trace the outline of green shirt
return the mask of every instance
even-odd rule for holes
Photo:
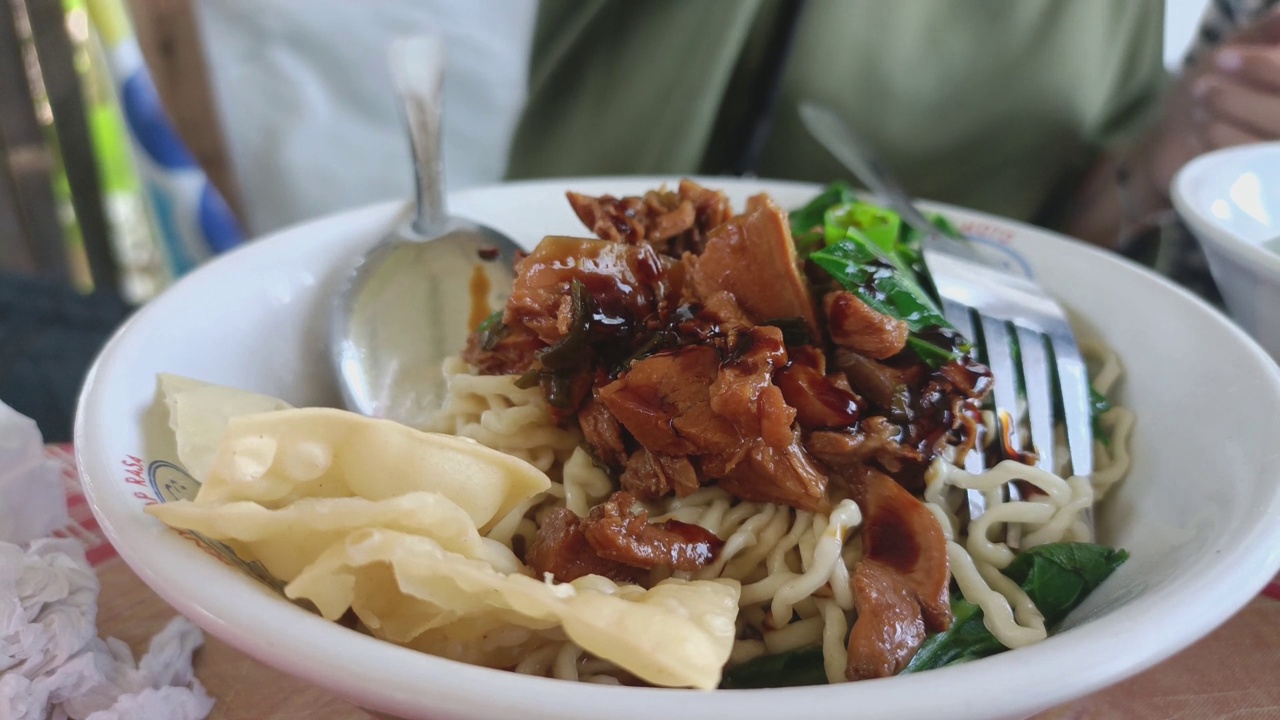
[[[1163,0],[809,0],[796,18],[793,38],[780,76],[778,101],[754,171],[758,176],[823,182],[849,175],[803,130],[796,111],[799,100],[810,98],[832,106],[874,145],[912,194],[1023,219],[1033,219],[1063,190],[1070,187],[1101,149],[1144,124],[1163,89]],[[734,166],[758,117],[772,52],[783,35],[780,0],[542,0],[534,41],[529,101],[516,133],[508,170],[511,177],[617,174],[721,174]]]

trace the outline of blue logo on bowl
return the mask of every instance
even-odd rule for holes
[[[154,461],[149,464],[147,471],[147,477],[156,498],[161,502],[165,503],[180,500],[194,500],[197,494],[201,484],[182,468],[176,464],[166,461]]]

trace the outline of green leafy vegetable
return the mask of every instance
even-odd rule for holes
[[[547,403],[556,408],[571,407],[574,398],[572,390],[574,375],[590,362],[592,357],[589,335],[596,308],[594,299],[580,280],[574,278],[570,284],[570,315],[568,332],[554,344],[536,352],[537,365],[516,380],[516,386],[525,390],[541,384]]]
[[[843,183],[833,183],[804,207],[791,212],[792,233],[799,254],[813,261],[845,287],[877,311],[906,322],[912,333],[907,345],[925,362],[935,368],[960,356],[952,348],[939,345],[919,335],[923,330],[949,327],[921,278],[927,278],[921,255],[921,234],[905,224],[896,212],[857,199],[849,186]],[[944,217],[934,215],[931,219],[944,232],[961,235]]]
[[[963,233],[948,219],[944,216],[939,214],[933,214],[927,217],[932,224],[936,227],[943,233],[955,239],[964,239]]]
[[[950,327],[934,302],[919,284],[914,275],[898,258],[863,236],[852,234],[845,239],[814,253],[810,259],[828,273],[841,285],[877,311],[904,321],[912,332],[917,332],[936,327]]]
[[[1042,613],[1051,632],[1095,589],[1129,557],[1126,551],[1090,543],[1058,543],[1040,546],[1019,553],[1003,573],[1019,583]],[[930,635],[902,673],[912,673],[982,658],[1002,652],[1006,649],[986,628],[981,608],[957,594],[952,599],[953,623],[947,631]],[[760,688],[826,684],[822,648],[810,647],[754,659],[726,671],[721,688]]]
[[[1056,543],[1036,547],[1019,553],[1003,573],[1020,585],[1044,616],[1047,628],[1051,631],[1117,568],[1129,557],[1126,551],[1090,543]],[[1004,648],[985,626],[981,609],[956,594],[952,602],[954,620],[949,630],[929,636],[903,672],[910,673],[976,659],[1001,652]]]
[[[1112,409],[1111,401],[1107,397],[1091,387],[1090,390],[1090,406],[1094,437],[1107,446],[1110,447],[1110,437],[1101,424],[1101,416]]]
[[[827,680],[824,668],[822,647],[808,647],[789,652],[759,657],[737,666],[725,672],[720,688],[727,689],[768,688],[826,684]]]
[[[498,310],[486,318],[477,328],[482,340],[482,346],[484,350],[489,351],[493,350],[501,339],[509,332],[509,328],[502,323],[503,310]]]
[[[963,233],[949,220],[945,216],[938,214],[931,214],[926,216],[930,223],[943,234],[956,240],[965,240]],[[904,243],[909,245],[918,247],[922,241],[923,236],[922,232],[910,226],[904,226]]]
[[[1103,415],[1112,409],[1112,404],[1109,398],[1090,386],[1089,391],[1089,408],[1094,438],[1109,448],[1111,444],[1111,438],[1102,424],[1101,419]],[[1054,400],[1055,404],[1055,411],[1061,417],[1064,413],[1061,394],[1055,394]],[[1052,369],[1054,376],[1054,384],[1058,383],[1057,369],[1055,365]],[[1014,360],[1015,366],[1019,365],[1019,360],[1015,355]],[[1015,343],[1014,348],[1018,348]]]
[[[1066,618],[1068,613],[1076,607],[1114,571],[1128,559],[1128,553],[1122,549],[1087,543],[1055,543],[1034,548],[1019,554],[1003,573],[1018,583],[1028,594],[1045,618],[1046,626],[1052,631]]]
[[[533,368],[522,375],[513,383],[520,389],[529,389],[538,386],[542,372],[537,368]]]
[[[890,253],[897,253],[901,242],[902,222],[900,216],[889,210],[865,203],[857,201],[833,206],[824,215],[824,244],[829,246],[843,240],[852,233],[857,233]]]
[[[823,246],[825,220],[828,209],[833,206],[853,202],[855,198],[853,191],[848,185],[842,182],[837,182],[831,184],[819,195],[802,208],[789,212],[792,236],[798,253],[802,258],[807,256],[813,251]]]
[[[630,368],[633,364],[661,351],[679,345],[679,339],[676,333],[663,329],[654,332],[642,341],[633,353],[614,366],[612,370],[612,376],[616,377]]]
[[[907,346],[912,349],[921,360],[931,367],[937,368],[953,360],[959,359],[959,353],[937,345],[917,336],[910,336],[907,341]]]
[[[929,636],[901,674],[907,674],[986,657],[1004,651],[1004,647],[984,626],[982,609],[956,595],[952,600],[953,623],[946,631]]]
[[[542,367],[554,371],[575,369],[585,364],[590,356],[589,333],[591,324],[596,308],[594,299],[581,281],[575,278],[570,282],[570,311],[568,332],[554,344],[537,352],[537,358]]]
[[[913,334],[908,340],[908,345],[927,364],[936,367],[959,357],[951,349],[938,346],[919,336],[923,330],[950,327],[933,300],[920,284],[911,268],[898,256],[862,234],[851,229],[846,238],[813,253],[809,258],[829,274],[842,286],[878,312],[904,321]]]

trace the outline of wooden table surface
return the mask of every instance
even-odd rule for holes
[[[1125,718],[1131,720],[1188,720],[1206,718],[1257,720],[1280,718],[1280,600],[1260,596],[1222,627],[1192,647],[1143,674],[1095,694],[1037,716],[1035,720],[1071,720]],[[215,638],[206,636],[206,644],[196,656],[196,674],[216,701],[209,720],[367,720],[372,716],[320,689],[261,664]],[[158,596],[145,586],[119,558],[111,558],[96,567],[102,584],[98,622],[101,635],[119,637],[141,654],[150,636],[159,631],[174,613]]]

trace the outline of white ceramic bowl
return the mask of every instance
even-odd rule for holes
[[[573,684],[468,666],[397,647],[330,623],[291,604],[143,513],[143,505],[173,494],[184,477],[172,464],[171,442],[149,412],[157,372],[171,372],[276,395],[300,406],[336,401],[325,334],[332,293],[351,258],[381,235],[399,208],[382,204],[299,226],[235,251],[192,274],[136,314],[101,353],[81,396],[75,436],[78,459],[94,513],[121,555],[148,585],[199,626],[264,662],[308,680],[365,707],[411,719],[650,720],[655,717],[690,717],[711,720],[777,720],[803,712],[814,717],[939,718],[970,720],[1023,717],[1130,676],[1185,647],[1223,622],[1257,593],[1280,566],[1280,400],[1280,369],[1240,330],[1193,296],[1128,263],[1033,228],[962,210],[946,211],[967,230],[988,237],[1013,266],[1027,268],[1120,355],[1129,370],[1119,400],[1138,412],[1131,476],[1109,498],[1099,516],[1100,539],[1127,548],[1133,556],[1069,621],[1066,630],[1033,647],[927,673],[830,687],[720,692],[621,688]],[[546,233],[583,233],[562,195],[566,187],[590,193],[633,194],[658,185],[656,179],[540,181],[465,192],[451,197],[452,211],[490,224],[531,245]],[[741,206],[748,195],[766,189],[785,207],[797,207],[817,192],[813,185],[708,179]]]
[[[1280,360],[1280,141],[1225,149],[1206,154],[1187,164],[1176,176],[1172,189],[1173,203],[1204,249],[1214,279],[1232,316],[1276,358]],[[1276,240],[1273,249],[1264,249],[1263,244]]]

